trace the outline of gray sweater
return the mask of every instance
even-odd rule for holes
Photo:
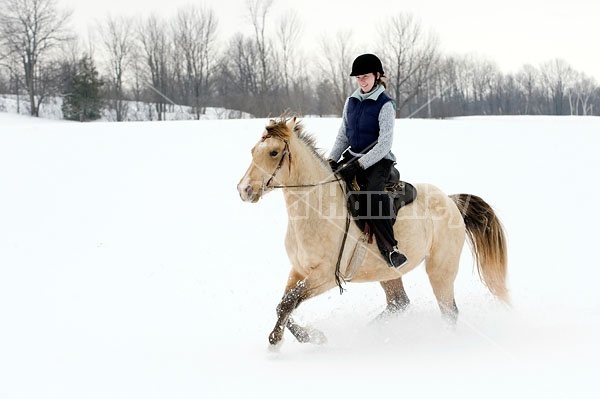
[[[368,152],[363,155],[357,154],[351,151],[352,155],[360,157],[358,161],[360,166],[364,169],[366,169],[382,159],[397,160],[391,151],[393,139],[393,132],[395,121],[395,111],[393,103],[391,101],[384,104],[378,117],[380,131],[378,141]],[[346,134],[348,98],[343,109],[342,122],[332,149],[328,158],[332,160],[338,161],[342,154],[350,145]],[[386,89],[382,86],[378,86],[376,89],[368,93],[361,93],[359,88],[350,96],[356,98],[362,101],[368,98],[377,99],[380,94]]]

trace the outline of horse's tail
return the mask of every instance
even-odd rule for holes
[[[456,194],[449,196],[457,205],[464,219],[468,239],[477,264],[478,272],[481,280],[496,297],[509,304],[509,298],[506,286],[507,264],[507,247],[504,229],[492,207],[478,196],[466,194]]]

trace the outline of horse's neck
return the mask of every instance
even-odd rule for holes
[[[307,145],[298,140],[297,140],[291,144],[292,162],[290,175],[288,179],[287,185],[308,185],[323,181],[328,180],[334,177],[329,168],[324,165],[323,162],[316,157],[312,150],[307,147]]]
[[[345,197],[340,184],[336,182],[328,182],[336,178],[327,166],[313,154],[311,150],[302,143],[296,143],[295,148],[291,148],[292,159],[291,173],[284,185],[291,186],[297,186],[308,185],[308,187],[292,187],[283,190],[290,221],[305,227],[315,226],[316,222],[334,218],[344,218],[346,209]]]

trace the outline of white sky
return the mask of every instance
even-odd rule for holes
[[[444,53],[475,54],[496,62],[503,72],[514,72],[527,62],[538,67],[540,63],[557,58],[565,59],[574,69],[600,80],[600,56],[597,43],[600,38],[598,27],[600,23],[600,3],[595,0],[500,0],[492,2],[483,0],[380,0],[373,2],[362,0],[329,1],[323,0],[274,0],[272,11],[275,17],[287,10],[293,9],[298,13],[304,25],[304,47],[308,48],[324,34],[332,35],[341,30],[353,29],[355,44],[363,44],[360,50],[369,51],[369,36],[376,40],[375,27],[379,21],[402,12],[409,12],[419,18],[423,26],[431,29],[439,35],[441,46]],[[97,20],[102,20],[109,12],[114,15],[146,15],[152,12],[166,16],[173,15],[179,6],[195,4],[211,7],[218,17],[221,36],[228,37],[231,33],[240,31],[250,33],[250,27],[245,21],[246,0],[207,0],[201,1],[179,0],[58,0],[60,4],[72,8],[75,25],[81,29]]]

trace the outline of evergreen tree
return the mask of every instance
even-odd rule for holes
[[[81,122],[95,120],[100,118],[102,103],[100,89],[103,84],[100,78],[97,70],[90,56],[86,55],[79,61],[75,74],[73,75],[70,87],[70,91],[64,94],[62,109],[65,119],[72,120],[76,120]]]

